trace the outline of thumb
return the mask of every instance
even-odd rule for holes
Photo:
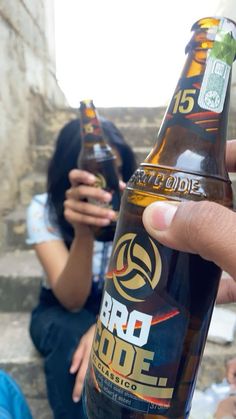
[[[151,204],[144,210],[143,217],[144,227],[150,235],[161,243],[167,246],[179,250],[199,254],[205,259],[213,261],[232,276],[236,278],[236,214],[232,211],[216,203],[206,201],[196,202],[181,202],[178,206],[171,202],[155,202]]]

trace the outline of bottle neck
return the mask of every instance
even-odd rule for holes
[[[145,163],[174,168],[179,170],[206,175],[228,178],[225,166],[225,144],[227,132],[227,126],[230,90],[231,67],[221,60],[214,59],[213,62],[209,57],[214,44],[215,34],[208,37],[207,31],[197,31],[188,45],[188,55],[181,75],[165,115],[157,137],[157,143],[145,161]],[[224,92],[222,107],[219,103]],[[226,81],[222,75],[227,76]],[[204,99],[207,104],[202,104]]]
[[[82,142],[81,151],[78,158],[78,167],[82,168],[85,170],[91,169],[91,165],[91,161],[102,161],[114,159],[115,157],[110,146],[107,142],[100,122],[98,116],[96,109],[91,101],[89,103],[86,101],[81,103],[80,111],[81,115],[81,136]]]
[[[102,148],[107,146],[106,142],[104,138],[104,134],[100,123],[96,109],[91,105],[92,106],[81,107],[80,111],[81,117],[81,130],[82,146],[86,146],[90,147],[93,145],[99,144]]]

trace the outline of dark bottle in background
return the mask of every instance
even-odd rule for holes
[[[147,234],[142,223],[142,214],[145,207],[156,200],[174,202],[210,200],[232,208],[232,188],[225,165],[225,148],[229,101],[231,67],[236,51],[235,23],[225,18],[203,18],[193,25],[193,36],[186,48],[187,60],[158,134],[156,145],[128,182],[123,198],[106,282],[85,384],[85,401],[88,419],[102,419],[110,417],[114,419],[183,419],[188,418],[199,365],[204,347],[221,274],[220,268],[197,255],[176,251],[161,245]]]
[[[101,204],[101,202],[96,201],[91,201],[93,204],[106,206],[111,208],[118,213],[120,206],[120,196],[118,170],[116,164],[116,157],[112,149],[106,140],[99,120],[98,113],[94,105],[92,100],[85,100],[80,102],[80,116],[81,130],[82,146],[78,161],[78,168],[91,172],[97,177],[96,186],[112,193],[112,201],[107,204]],[[116,225],[116,221],[112,221],[108,226],[102,227],[93,227],[93,229],[96,240],[103,241],[113,241]]]

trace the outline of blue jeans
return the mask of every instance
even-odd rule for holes
[[[19,387],[13,379],[4,371],[0,370],[0,419],[33,419],[26,401]]]
[[[48,396],[49,402],[54,414],[54,419],[85,419],[83,412],[82,401],[74,403],[72,399],[72,394],[76,376],[69,373],[73,354],[81,338],[84,334],[96,320],[96,314],[86,308],[76,313],[70,312],[61,306],[58,301],[49,290],[43,290],[39,304],[34,310],[32,314],[30,328],[30,334],[35,346],[44,358],[44,363]]]

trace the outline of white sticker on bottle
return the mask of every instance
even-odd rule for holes
[[[198,99],[198,104],[201,108],[212,111],[217,113],[221,113],[223,109],[227,88],[231,69],[231,68],[228,64],[221,60],[213,57],[209,56],[207,62],[207,64],[202,83]]]

